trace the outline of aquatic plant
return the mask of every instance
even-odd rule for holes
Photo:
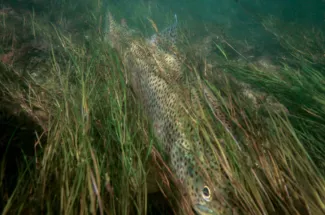
[[[11,66],[2,61],[0,75],[0,115],[7,128],[1,134],[0,203],[3,214],[71,213],[130,214],[190,214],[192,210],[188,197],[183,195],[183,190],[164,153],[157,147],[159,140],[138,99],[130,88],[122,54],[106,43],[95,29],[100,29],[100,14],[89,14],[93,31],[77,32],[69,31],[50,23],[37,14],[20,19],[7,16],[1,22],[1,54],[8,54],[15,37],[15,48],[21,56],[13,59]],[[321,59],[310,56],[316,53],[297,48],[301,37],[297,34],[297,38],[280,41],[294,57],[287,56],[278,67],[260,69],[254,62],[239,61],[228,54],[229,49],[236,48],[226,37],[221,40],[209,40],[212,52],[208,59],[196,57],[193,52],[188,52],[193,41],[187,39],[175,54],[181,55],[183,72],[180,78],[175,78],[175,89],[184,99],[185,114],[191,121],[188,137],[203,143],[206,154],[197,158],[197,163],[212,170],[204,173],[214,183],[221,173],[228,183],[230,200],[225,202],[244,214],[324,214],[324,180],[319,167],[322,154],[323,97]],[[24,28],[15,28],[13,23],[25,22]],[[187,32],[180,32],[183,40]],[[43,43],[32,43],[35,38]],[[276,26],[270,31],[276,33]],[[306,99],[299,101],[298,96]],[[221,167],[213,168],[216,163]],[[42,60],[37,53],[42,53]],[[317,64],[312,60],[317,58]]]

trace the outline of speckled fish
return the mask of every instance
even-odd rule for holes
[[[139,101],[141,102],[146,114],[153,126],[154,133],[162,149],[169,155],[168,164],[177,177],[182,183],[187,193],[189,194],[194,211],[200,215],[224,215],[232,214],[232,210],[229,206],[227,198],[227,184],[225,178],[219,169],[215,167],[215,172],[213,180],[208,180],[202,170],[203,166],[198,164],[196,156],[198,148],[195,146],[194,141],[187,132],[189,127],[190,122],[182,103],[183,99],[176,87],[173,86],[173,80],[170,80],[174,73],[181,73],[182,66],[180,61],[176,59],[173,55],[161,50],[150,42],[134,35],[123,26],[118,25],[109,13],[109,28],[108,39],[113,47],[117,49],[123,57],[123,62],[131,85]]]

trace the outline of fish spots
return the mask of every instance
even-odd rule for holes
[[[196,154],[203,149],[201,146],[197,147],[198,139],[193,140],[193,135],[188,135],[189,131],[193,133],[191,122],[184,109],[185,103],[183,94],[176,90],[178,86],[174,86],[176,80],[182,76],[182,62],[172,53],[166,51],[165,47],[175,43],[177,23],[168,29],[155,36],[160,40],[155,40],[157,44],[155,46],[140,39],[132,38],[132,31],[126,31],[127,26],[121,27],[110,18],[110,37],[115,48],[121,52],[126,72],[131,74],[133,81],[130,82],[138,99],[145,111],[146,115],[151,123],[157,140],[157,144],[168,154],[168,164],[176,176],[182,183],[188,194],[189,194],[193,204],[202,204],[218,214],[222,214],[223,207],[220,203],[216,202],[212,204],[204,199],[201,195],[208,193],[204,189],[206,185],[206,179],[202,177],[201,166],[196,161]],[[218,178],[218,186],[207,188],[211,191],[221,188],[224,183]],[[208,153],[207,157],[213,158],[213,153]],[[220,171],[216,166],[211,169],[212,173],[216,169]],[[203,162],[203,166],[209,164]],[[209,191],[210,196],[214,194]]]

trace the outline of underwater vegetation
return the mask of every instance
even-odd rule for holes
[[[287,22],[280,18],[248,12],[257,27],[247,30],[247,34],[266,35],[269,40],[260,41],[261,37],[247,39],[232,35],[231,26],[226,18],[219,25],[210,20],[205,23],[196,20],[199,14],[188,15],[188,20],[184,13],[158,13],[164,7],[155,1],[129,2],[125,10],[132,8],[137,16],[128,17],[121,11],[124,1],[25,1],[21,4],[17,1],[1,1],[0,17],[0,211],[4,214],[203,214],[287,214],[316,215],[325,213],[324,146],[325,135],[324,40],[323,28]],[[236,5],[247,1],[232,1]]]

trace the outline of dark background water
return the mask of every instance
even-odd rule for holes
[[[159,29],[163,28],[169,25],[173,22],[174,14],[177,14],[179,21],[183,27],[204,37],[207,33],[204,26],[220,29],[227,34],[237,40],[247,41],[255,45],[265,46],[265,49],[270,49],[274,44],[274,38],[267,32],[261,24],[261,20],[271,16],[286,24],[295,24],[309,28],[325,29],[325,0],[319,0],[306,1],[302,0],[199,0],[124,0],[108,0],[109,8],[119,18],[125,18],[130,25],[139,27],[148,36],[154,33],[146,17],[148,17],[155,21]],[[288,29],[282,29],[279,31],[291,31]]]
[[[325,0],[313,0],[309,1],[301,0],[176,0],[97,0],[5,0],[0,0],[1,4],[20,9],[34,10],[36,12],[45,12],[58,10],[58,16],[63,13],[58,9],[64,9],[70,12],[84,12],[91,9],[96,5],[103,3],[108,3],[110,10],[114,12],[118,11],[120,15],[135,22],[136,18],[144,19],[149,16],[159,24],[165,23],[167,19],[173,19],[173,14],[177,14],[180,20],[187,21],[221,24],[233,29],[244,29],[251,25],[254,21],[251,19],[251,15],[272,15],[277,17],[286,22],[294,22],[308,25],[323,26],[325,22]],[[80,17],[69,17],[77,19]]]

